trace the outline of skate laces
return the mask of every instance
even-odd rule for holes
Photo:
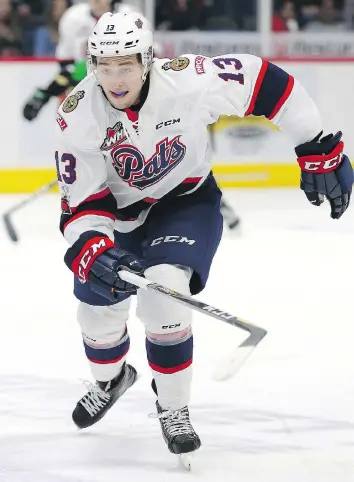
[[[106,391],[102,390],[98,385],[85,380],[82,380],[88,391],[88,393],[80,400],[80,404],[84,407],[91,417],[92,417],[98,413],[102,407],[103,409],[107,403],[108,403],[110,399],[110,395],[107,391],[110,386],[110,382],[107,383]]]
[[[181,409],[175,410],[166,410],[159,414],[153,413],[148,416],[151,418],[158,418],[161,422],[166,430],[171,436],[194,433],[194,431],[189,419],[188,407],[186,406]]]

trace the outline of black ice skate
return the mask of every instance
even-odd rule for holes
[[[102,418],[113,405],[124,393],[127,389],[133,385],[137,378],[137,373],[133,366],[124,363],[122,370],[116,378],[108,382],[97,382],[88,386],[89,390],[87,394],[78,402],[73,412],[72,417],[73,421],[80,429],[88,427],[94,424]]]
[[[189,417],[189,411],[187,406],[177,410],[163,410],[156,400],[156,405],[163,436],[170,452],[177,455],[193,452],[201,446],[201,441],[191,425]]]

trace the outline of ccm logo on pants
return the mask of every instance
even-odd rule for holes
[[[151,246],[157,245],[164,242],[168,243],[169,242],[186,243],[189,245],[193,245],[195,242],[195,240],[190,240],[186,237],[182,236],[164,236],[166,237],[161,237],[157,238],[152,241]]]

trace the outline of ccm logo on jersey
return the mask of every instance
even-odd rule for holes
[[[152,241],[151,246],[155,246],[163,242],[169,243],[167,242],[187,243],[189,245],[193,245],[195,242],[195,240],[190,240],[186,237],[182,236],[164,236],[166,237],[161,237],[157,238]]]
[[[77,262],[75,259],[75,264],[76,264],[74,272],[76,272],[78,278],[81,283],[87,283],[87,275],[92,264],[99,254],[107,249],[106,241],[103,237],[96,242],[93,242],[84,252],[81,257]]]
[[[306,160],[306,158],[299,158],[298,160],[301,170],[308,172],[323,173],[327,173],[332,171],[341,163],[343,154],[341,151],[339,154],[332,158],[323,160],[318,156],[307,156],[311,159]]]
[[[176,123],[180,123],[180,118],[176,119],[172,119],[167,121],[161,122],[160,123],[156,125],[156,130],[161,129],[163,127],[165,127],[176,124]]]
[[[111,150],[111,154],[113,161],[113,166],[120,178],[131,186],[142,190],[158,182],[164,177],[182,161],[186,152],[186,147],[180,140],[180,134],[171,140],[166,137],[156,145],[156,150],[152,157],[146,160],[144,156],[137,147],[126,144],[120,144]]]

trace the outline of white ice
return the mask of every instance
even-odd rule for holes
[[[183,472],[163,442],[158,422],[147,415],[155,410],[149,371],[145,358],[143,330],[133,311],[129,326],[132,342],[129,359],[142,376],[99,424],[82,432],[78,432],[71,421],[71,411],[85,390],[79,379],[90,377],[75,316],[77,303],[72,295],[72,277],[62,261],[66,246],[58,230],[59,198],[51,194],[13,216],[22,240],[17,246],[10,244],[2,227],[0,231],[0,294],[1,306],[0,393],[0,482],[115,482],[119,481],[170,482],[189,480],[212,482],[354,482],[354,206],[338,221],[329,219],[329,205],[317,208],[310,205],[300,190],[229,190],[226,195],[243,217],[242,236],[234,238],[226,231],[212,269],[208,286],[199,298],[267,328],[269,333],[236,377],[226,383],[212,381],[213,367],[245,337],[244,332],[202,315],[195,316],[195,374],[190,408],[192,421],[204,444],[196,455],[192,473]],[[0,209],[5,209],[21,197],[2,196]]]

